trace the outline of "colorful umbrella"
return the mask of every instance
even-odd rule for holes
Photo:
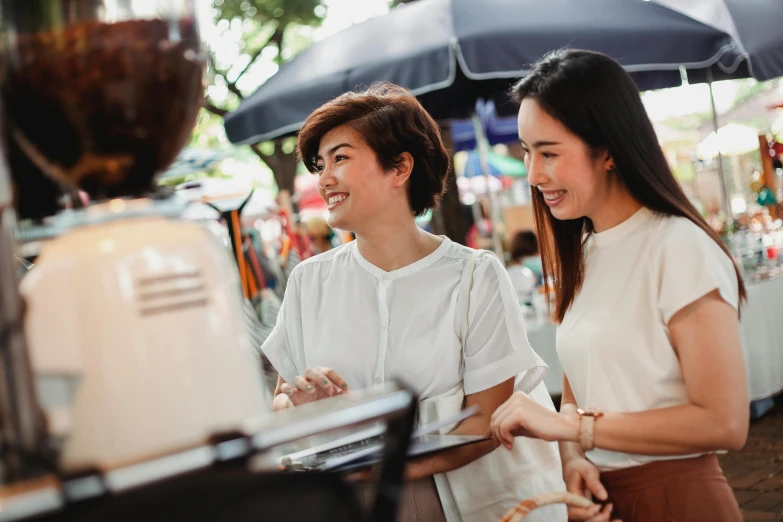
[[[296,196],[295,201],[299,210],[326,210],[327,206],[318,193],[317,181],[319,179],[310,173],[297,175],[295,179],[295,190]]]
[[[515,158],[508,156],[499,154],[489,151],[487,157],[487,162],[489,169],[489,173],[495,177],[508,176],[516,178],[527,176],[527,171],[524,163]],[[468,151],[467,160],[458,169],[460,175],[469,178],[484,175],[481,164],[480,156],[477,150]]]

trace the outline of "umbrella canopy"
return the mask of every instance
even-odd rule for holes
[[[315,44],[284,66],[224,120],[227,134],[232,143],[252,143],[275,138],[298,130],[310,112],[328,100],[344,92],[379,81],[388,81],[412,90],[434,118],[441,120],[466,117],[473,113],[477,98],[496,99],[499,111],[510,107],[506,94],[512,81],[523,76],[532,64],[549,51],[569,47],[600,51],[619,60],[643,88],[679,85],[681,65],[691,68],[707,67],[719,62],[730,66],[738,60],[731,37],[722,31],[655,3],[636,0],[485,0],[421,0],[394,9],[388,14],[351,27]]]
[[[736,63],[726,68],[725,62],[719,62],[712,68],[714,80],[752,76],[760,80],[767,80],[783,75],[783,2],[779,0],[651,0],[721,30],[732,36],[739,52]],[[704,71],[688,71],[689,81],[705,80]]]
[[[490,174],[497,177],[505,176],[514,177],[523,177],[527,176],[527,171],[524,163],[512,157],[498,154],[491,151],[487,153],[487,164]],[[468,153],[467,161],[459,172],[461,176],[469,177],[483,176],[484,174],[481,163],[481,159],[478,150],[473,150]]]
[[[510,143],[518,140],[518,125],[516,116],[499,117],[497,113],[494,102],[491,100],[487,102],[479,101],[476,105],[476,110],[485,136],[490,145]],[[455,151],[469,151],[477,147],[474,124],[472,120],[453,120],[451,124],[451,133]]]

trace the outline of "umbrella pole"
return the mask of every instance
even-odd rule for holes
[[[728,228],[733,228],[735,219],[732,211],[726,183],[726,178],[720,141],[718,133],[719,128],[718,117],[715,102],[713,88],[713,74],[711,68],[707,68],[707,81],[709,90],[712,112],[712,121],[718,145],[718,169],[720,181],[721,193],[724,207],[726,212]]]
[[[501,261],[505,264],[504,252],[501,243],[497,225],[499,222],[499,205],[496,193],[490,189],[491,175],[488,162],[488,143],[484,134],[482,125],[477,113],[474,111],[472,119],[481,168],[485,179],[486,187],[489,200],[489,217],[492,224],[492,237],[495,252]]]

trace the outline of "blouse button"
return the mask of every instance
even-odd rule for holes
[[[386,324],[385,322],[381,324],[382,328],[384,329],[386,328]]]
[[[381,384],[383,381],[384,380],[380,377],[376,377],[375,379],[375,383],[377,384]]]

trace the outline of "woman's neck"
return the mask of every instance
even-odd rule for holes
[[[635,200],[622,185],[618,181],[610,187],[609,195],[595,212],[588,217],[592,222],[594,231],[597,233],[603,232],[612,228],[625,221],[636,213],[643,206]]]
[[[384,226],[373,227],[373,230],[356,234],[357,247],[361,255],[369,262],[387,272],[393,271],[409,265],[425,257],[433,252],[439,247],[443,240],[420,229],[412,218]]]

